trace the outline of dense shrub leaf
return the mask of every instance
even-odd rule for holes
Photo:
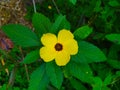
[[[79,49],[79,50],[77,54],[78,55],[72,56],[71,60],[72,60],[76,62],[83,62],[81,63],[85,62],[90,63],[94,62],[98,62],[105,61],[106,60],[106,56],[104,54],[100,49],[92,44],[89,43],[84,41],[80,41],[79,43],[78,41]]]
[[[92,27],[91,29],[88,25],[84,25],[86,26],[83,26],[79,28],[76,30],[75,29],[74,35],[76,39],[84,39],[89,36],[92,32]]]
[[[120,44],[120,34],[109,34],[107,35],[106,36],[106,37],[108,40],[117,44]]]
[[[119,59],[119,57],[120,45],[116,44],[112,44],[109,50],[108,57],[110,59],[114,59],[115,60]]]
[[[65,16],[61,15],[59,15],[56,19],[52,26],[51,30],[49,31],[52,33],[53,33],[57,34],[59,30],[63,29],[67,29],[70,30],[70,24],[67,20]]]
[[[108,4],[111,6],[116,7],[120,6],[120,3],[116,0],[110,0]]]
[[[55,64],[54,62],[48,62],[50,63],[46,63],[46,70],[47,74],[50,79],[52,85],[59,89],[60,89],[61,86],[63,81],[63,75],[60,67]]]
[[[120,61],[116,60],[109,59],[108,61],[107,61],[110,66],[116,69],[120,69]]]
[[[39,51],[40,50],[37,50],[33,51],[27,54],[28,55],[24,58],[23,63],[25,64],[29,64],[39,59],[40,58]]]
[[[87,88],[79,81],[73,78],[71,78],[70,81],[71,84],[75,90],[87,90]]]
[[[112,79],[112,75],[110,74],[108,74],[103,83],[105,87],[106,86],[108,85],[111,84]]]
[[[40,45],[40,41],[39,40],[35,34],[35,33],[31,31],[33,30],[31,30],[27,27],[22,25],[16,24],[10,24],[2,26],[2,29],[9,38],[17,45],[19,45],[23,47],[40,46],[38,45]]]
[[[35,13],[33,16],[32,21],[33,25],[35,28],[35,33],[36,31],[39,36],[40,38],[42,34],[47,33],[50,29],[52,25],[49,19],[50,18],[48,18],[42,14],[40,13]]]
[[[47,90],[47,86],[49,82],[49,80],[45,71],[45,64],[43,64],[33,72],[30,79],[29,86],[28,90]]]
[[[75,5],[77,1],[78,0],[68,0],[74,5]]]
[[[68,70],[70,74],[83,82],[92,83],[93,83],[92,79],[93,75],[92,76],[92,71],[89,66],[88,64],[83,64],[85,63],[80,64],[73,62],[69,62],[71,63],[68,63],[65,69],[66,69],[68,73]]]
[[[96,3],[94,10],[96,12],[100,12],[102,8],[101,5],[101,0],[97,0]]]
[[[93,89],[91,90],[102,90],[102,81],[100,77],[94,77],[93,80],[94,80]]]

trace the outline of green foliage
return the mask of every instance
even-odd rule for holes
[[[0,87],[0,90],[6,90],[6,84],[4,84],[4,85]]]
[[[88,64],[82,63],[76,63],[71,61],[71,62],[67,64],[65,70],[66,68],[66,72],[71,73],[69,74],[80,80],[83,82],[86,82],[92,84],[93,82],[93,78],[92,80],[93,74]]]
[[[104,86],[106,86],[110,84],[111,84],[112,79],[112,75],[110,73],[105,79],[103,83]]]
[[[117,7],[120,6],[120,3],[116,0],[112,1],[114,0],[110,0],[108,4],[113,7]]]
[[[110,66],[116,69],[120,69],[120,61],[114,60],[111,59],[111,61],[109,58],[108,62]]]
[[[97,62],[101,62],[106,60],[106,57],[102,51],[98,48],[92,44],[89,43],[84,41],[80,41],[78,42],[79,48],[78,54],[72,57],[72,60],[76,62],[79,62],[84,63],[84,62],[88,63]]]
[[[111,89],[106,86],[109,85],[110,85],[112,80],[112,75],[110,73],[105,79],[103,82],[102,79],[99,77],[95,77],[93,78],[94,82],[93,86],[93,90],[109,90]]]
[[[10,37],[11,40],[17,45],[19,45],[23,47],[24,47],[39,46],[40,44],[39,40],[35,34],[35,33],[31,31],[28,27],[22,25],[16,24],[10,24],[2,26],[2,29],[8,37]]]
[[[94,80],[95,84],[93,86],[93,90],[101,90],[102,88],[102,82],[101,78],[97,77],[95,77]]]
[[[68,0],[74,5],[75,5],[77,1],[78,0]]]
[[[54,62],[50,62],[46,64],[46,70],[47,74],[50,79],[52,85],[59,89],[60,89],[61,86],[63,81],[63,74],[61,68],[57,66]]]
[[[28,54],[27,54],[22,63],[27,64],[29,64],[39,59],[40,58],[39,51],[40,50],[36,50],[34,51],[33,51]]]
[[[112,45],[111,46],[109,50],[108,57],[110,59],[118,60],[119,58],[120,45],[114,44]],[[108,59],[108,61],[109,61],[109,60]]]
[[[49,80],[46,73],[45,68],[45,64],[43,64],[32,73],[29,86],[28,90],[47,90],[47,85],[48,87]]]
[[[84,85],[83,86],[81,82],[76,79],[72,78],[71,77],[70,82],[74,89],[79,90],[87,90],[87,89]]]
[[[42,34],[46,33],[50,30],[51,24],[50,20],[45,16],[43,14],[39,13],[35,13],[33,16],[32,21],[34,28],[35,26],[35,31],[39,36],[40,38]]]
[[[0,87],[0,90],[21,90],[19,87],[15,87],[13,88],[11,87],[7,88],[7,84],[4,84],[4,85]],[[28,89],[23,88],[22,90],[26,90]]]
[[[95,12],[100,12],[102,10],[101,5],[101,0],[97,0],[96,3],[96,5],[94,9]]]
[[[107,35],[106,36],[106,37],[108,40],[117,44],[120,44],[120,34],[109,34]]]
[[[74,35],[76,39],[84,39],[89,36],[92,32],[92,27],[91,29],[88,25],[84,25],[86,26],[83,26],[79,28],[76,30],[75,29]]]
[[[10,24],[2,26],[2,29],[9,38],[13,41],[15,46],[12,50],[6,51],[0,50],[0,60],[1,62],[1,57],[4,58],[5,63],[4,67],[0,62],[0,86],[0,90],[5,90],[9,79],[9,75],[8,77],[5,70],[7,67],[8,69],[13,79],[14,77],[16,81],[12,80],[15,83],[11,90],[26,90],[28,87],[28,90],[57,90],[55,89],[64,90],[74,90],[72,89],[79,90],[119,90],[120,80],[120,59],[119,55],[120,51],[120,22],[119,24],[120,18],[119,16],[120,12],[120,0],[90,0],[92,1],[84,0],[56,0],[55,3],[53,1],[49,1],[41,0],[41,3],[36,3],[37,13],[34,13],[33,5],[27,5],[27,18],[32,21],[33,26],[34,30],[31,30],[25,26],[17,24]],[[41,60],[40,62],[34,62],[40,58],[39,50],[42,46],[40,40],[41,36],[45,33],[52,33],[57,35],[61,29],[65,29],[69,30],[73,32],[74,36],[78,43],[79,47],[79,52],[75,55],[71,55],[71,60],[66,66],[62,67],[57,66],[54,61],[45,63]],[[29,86],[26,77],[29,79],[29,74],[32,73],[30,77]],[[14,65],[17,71],[12,76],[14,69]],[[0,38],[0,43],[7,45],[1,40],[4,38]],[[16,45],[22,46],[21,51]],[[47,7],[51,5],[51,9]],[[24,48],[26,47],[32,47],[30,48]],[[28,63],[30,65],[24,65]],[[22,61],[23,65],[20,61]],[[15,76],[16,73],[16,78]]]
[[[56,19],[51,28],[50,32],[53,33],[57,34],[59,30],[64,29],[66,29],[70,30],[70,24],[67,20],[65,16],[61,15],[59,15]]]

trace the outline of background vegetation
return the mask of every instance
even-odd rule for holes
[[[81,64],[77,65],[81,67],[77,67],[76,65],[71,69],[75,72],[68,73],[64,73],[64,78],[61,87],[57,87],[61,85],[55,85],[51,82],[47,87],[48,90],[103,90],[120,90],[119,86],[120,84],[120,57],[119,59],[120,51],[120,16],[119,18],[120,12],[120,1],[118,0],[89,0],[91,1],[85,0],[37,0],[39,1],[35,1],[35,6],[34,6],[32,1],[27,1],[25,2],[23,1],[25,9],[27,10],[25,16],[23,17],[27,22],[28,20],[29,24],[24,22],[25,24],[23,25],[27,26],[33,30],[34,30],[33,26],[38,25],[36,17],[34,14],[36,11],[49,18],[51,22],[59,21],[61,20],[60,28],[63,27],[69,27],[72,33],[73,32],[74,33],[77,39],[84,40],[81,44],[80,44],[82,48],[83,46],[88,44],[88,46],[81,49],[84,51],[83,57],[86,53],[91,53],[90,54],[88,60],[88,62],[91,58],[91,60],[87,65]],[[39,64],[43,62],[39,59],[33,63],[29,64],[24,63],[26,64],[21,63],[24,59],[25,57],[30,51],[35,49],[34,47],[30,48],[26,48],[19,46],[15,44],[14,47],[8,48],[3,48],[1,43],[0,45],[0,61],[1,59],[0,68],[0,90],[6,90],[6,86],[8,90],[29,90],[27,89],[33,90],[34,84],[32,88],[33,89],[30,89],[33,83],[30,82],[36,82],[39,77],[35,78],[36,77],[35,73],[38,72],[42,72],[37,69],[41,66],[42,69],[44,69],[44,65]],[[96,48],[96,45],[105,55],[106,59],[105,61],[100,61],[99,63],[97,52],[94,51],[94,48]],[[90,77],[91,75],[95,78],[92,79],[95,83],[89,82],[89,79],[86,77]],[[4,46],[8,45],[9,47],[10,42],[6,42],[8,43],[4,43]],[[77,32],[77,30],[82,28],[83,32]],[[86,72],[86,70],[90,71],[91,74],[84,74],[90,72]],[[3,43],[2,38],[1,36],[0,38],[1,42],[2,43]],[[64,69],[63,71],[70,71],[68,70]],[[100,60],[104,57],[99,57]],[[83,42],[85,41],[89,43],[87,43]],[[93,52],[91,51],[88,50],[93,50]],[[45,82],[42,83],[45,85]],[[36,89],[39,90],[43,90],[41,89]],[[46,22],[42,21],[46,24]],[[39,71],[35,71],[36,69]],[[3,27],[3,25],[0,26]],[[1,30],[3,30],[2,27]],[[7,24],[9,23],[4,23]],[[4,62],[5,64],[2,63]],[[73,76],[70,75],[72,74]],[[79,77],[80,74],[80,79]]]

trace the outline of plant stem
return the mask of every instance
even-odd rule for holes
[[[60,11],[57,6],[54,0],[52,0],[53,3],[59,15],[60,13],[61,15]]]
[[[32,0],[34,9],[35,14],[37,12],[36,9],[35,1],[33,0]]]
[[[27,78],[28,82],[30,80],[29,77],[28,69],[26,64],[24,64],[25,69]]]
[[[29,81],[30,80],[29,77],[28,69],[26,64],[24,64],[25,69],[26,73],[27,80]],[[24,59],[24,55],[23,55],[21,47],[19,48],[22,56],[22,61]]]

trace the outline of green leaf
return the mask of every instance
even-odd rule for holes
[[[71,77],[70,82],[72,86],[75,90],[87,90],[87,88],[79,81],[73,78],[72,79]]]
[[[60,31],[58,30],[65,29],[70,30],[70,23],[67,21],[65,16],[61,15],[59,15],[55,21],[55,24],[54,22],[50,31],[52,33],[58,34],[57,33]]]
[[[116,71],[116,75],[119,76],[120,76],[120,71]]]
[[[110,90],[112,89],[106,86],[103,86],[101,90]]]
[[[47,90],[47,88],[49,81],[48,77],[45,71],[45,64],[42,64],[41,66],[34,71],[31,75],[30,79],[29,86],[28,90]]]
[[[50,18],[48,18],[42,14],[40,13],[35,13],[33,16],[32,21],[34,28],[35,26],[35,31],[39,36],[40,38],[42,34],[49,32],[50,29],[52,25],[49,19]]]
[[[85,62],[89,63],[96,62],[101,62],[106,60],[106,57],[102,51],[97,47],[90,43],[83,41],[79,41],[78,43],[79,49],[77,54],[73,56],[72,56],[71,60],[75,61],[76,62],[85,63]]]
[[[101,0],[97,0],[96,3],[96,5],[94,9],[95,12],[100,12],[101,8],[102,10],[101,5]]]
[[[120,44],[120,34],[109,34],[105,36],[108,40],[114,43],[119,44]]]
[[[89,66],[88,64],[83,63],[79,63],[79,64],[74,62],[70,62],[66,65],[65,70],[71,74],[69,75],[71,75],[82,81],[82,82],[86,82],[91,84],[92,83],[93,83],[92,77],[93,77],[92,71]]]
[[[120,3],[116,0],[110,0],[108,4],[113,7],[117,7],[120,6]]]
[[[120,71],[116,71],[116,72],[113,77],[114,79],[115,80],[119,78],[120,76]]]
[[[75,5],[77,1],[78,0],[68,0],[74,5]]]
[[[4,85],[0,86],[0,90],[6,90],[7,85],[6,84],[2,84]]]
[[[116,69],[120,69],[120,61],[116,60],[109,59],[108,61],[107,59],[108,64],[112,67]]]
[[[102,81],[100,77],[94,77],[93,80],[94,80],[93,89],[91,90],[102,90]]]
[[[86,26],[83,26],[79,28],[76,30],[75,29],[74,35],[76,39],[84,39],[88,37],[92,32],[93,31],[92,28],[91,29],[88,25],[84,25]]]
[[[114,45],[111,45],[110,50],[109,48],[108,58],[115,60],[119,59],[119,57],[120,45],[116,44],[112,44]],[[109,61],[109,60],[108,59],[108,61]]]
[[[111,84],[112,79],[112,75],[111,74],[107,75],[107,76],[104,81],[103,84],[105,86],[109,85],[110,84]]]
[[[29,64],[39,59],[40,58],[39,51],[40,50],[37,50],[33,51],[28,54],[27,55],[24,59],[22,63],[27,64]]]
[[[104,36],[104,34],[102,33],[96,32],[94,35],[93,39],[98,40],[102,39]]]
[[[40,42],[38,38],[37,37],[33,31],[32,33],[32,29],[31,31],[28,27],[22,25],[16,24],[10,24],[2,26],[2,29],[9,38],[17,45],[19,45],[23,47],[39,46],[40,46]]]
[[[60,89],[61,86],[63,81],[63,74],[61,68],[54,63],[56,62],[48,62],[50,63],[46,63],[46,70],[47,74],[50,79],[52,85],[59,89]]]

